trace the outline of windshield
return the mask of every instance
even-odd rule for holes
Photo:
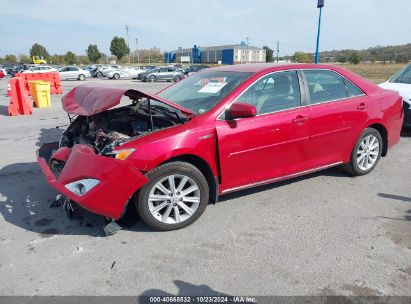
[[[411,65],[408,65],[407,67],[401,70],[390,79],[389,81],[393,83],[402,83],[411,84]]]
[[[171,86],[158,94],[158,96],[191,110],[196,113],[201,114],[207,112],[217,104],[253,73],[238,72],[220,71],[207,70],[195,74],[186,79]]]

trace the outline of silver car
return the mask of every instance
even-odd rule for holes
[[[58,70],[59,74],[60,74],[60,78],[65,80],[70,79],[75,79],[80,80],[82,81],[86,79],[86,77],[91,77],[90,71],[86,70],[84,70],[81,68],[74,66],[65,66]]]
[[[147,70],[140,67],[126,67],[121,69],[109,70],[103,71],[103,75],[108,78],[114,79],[127,78],[135,78],[137,79],[141,73],[147,72]]]
[[[163,66],[154,69],[145,73],[140,74],[140,79],[144,82],[148,81],[149,82],[154,82],[160,80],[172,81],[177,82],[184,78],[185,76],[183,71],[173,66]]]

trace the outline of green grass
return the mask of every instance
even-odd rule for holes
[[[407,64],[384,64],[377,63],[373,64],[356,64],[358,65],[350,64],[337,64],[340,66],[360,75],[365,78],[370,80],[377,84],[385,81],[406,65]]]

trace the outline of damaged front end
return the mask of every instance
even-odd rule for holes
[[[63,195],[91,212],[113,219],[119,219],[123,214],[128,201],[132,195],[148,181],[143,172],[137,169],[127,158],[133,153],[135,149],[120,149],[122,144],[148,134],[186,122],[190,119],[189,113],[184,113],[184,108],[174,107],[152,95],[133,90],[124,90],[116,88],[103,88],[84,85],[71,90],[63,99],[63,108],[70,114],[77,116],[63,134],[60,142],[43,145],[38,152],[38,162],[47,179],[48,183]],[[113,109],[108,109],[118,104],[123,95],[128,96],[131,100],[131,104]]]
[[[120,218],[129,199],[133,194],[136,191],[149,180],[127,160],[120,160],[99,155],[90,147],[86,145],[76,144],[72,148],[64,147],[59,148],[56,152],[52,153],[57,146],[57,143],[44,145],[40,148],[38,158],[39,165],[46,177],[49,184],[53,187],[60,193],[91,212],[102,215],[109,218],[116,219]],[[49,159],[46,158],[50,155]]]

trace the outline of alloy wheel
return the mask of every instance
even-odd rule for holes
[[[198,184],[191,178],[185,175],[170,175],[158,181],[152,188],[149,193],[148,204],[150,212],[155,219],[166,224],[176,224],[187,220],[195,213],[199,206],[201,199],[201,192]]]
[[[369,136],[364,137],[359,146],[357,152],[357,163],[359,168],[364,171],[368,170],[373,167],[378,159],[380,146],[379,142],[376,136],[372,135],[367,135]]]

